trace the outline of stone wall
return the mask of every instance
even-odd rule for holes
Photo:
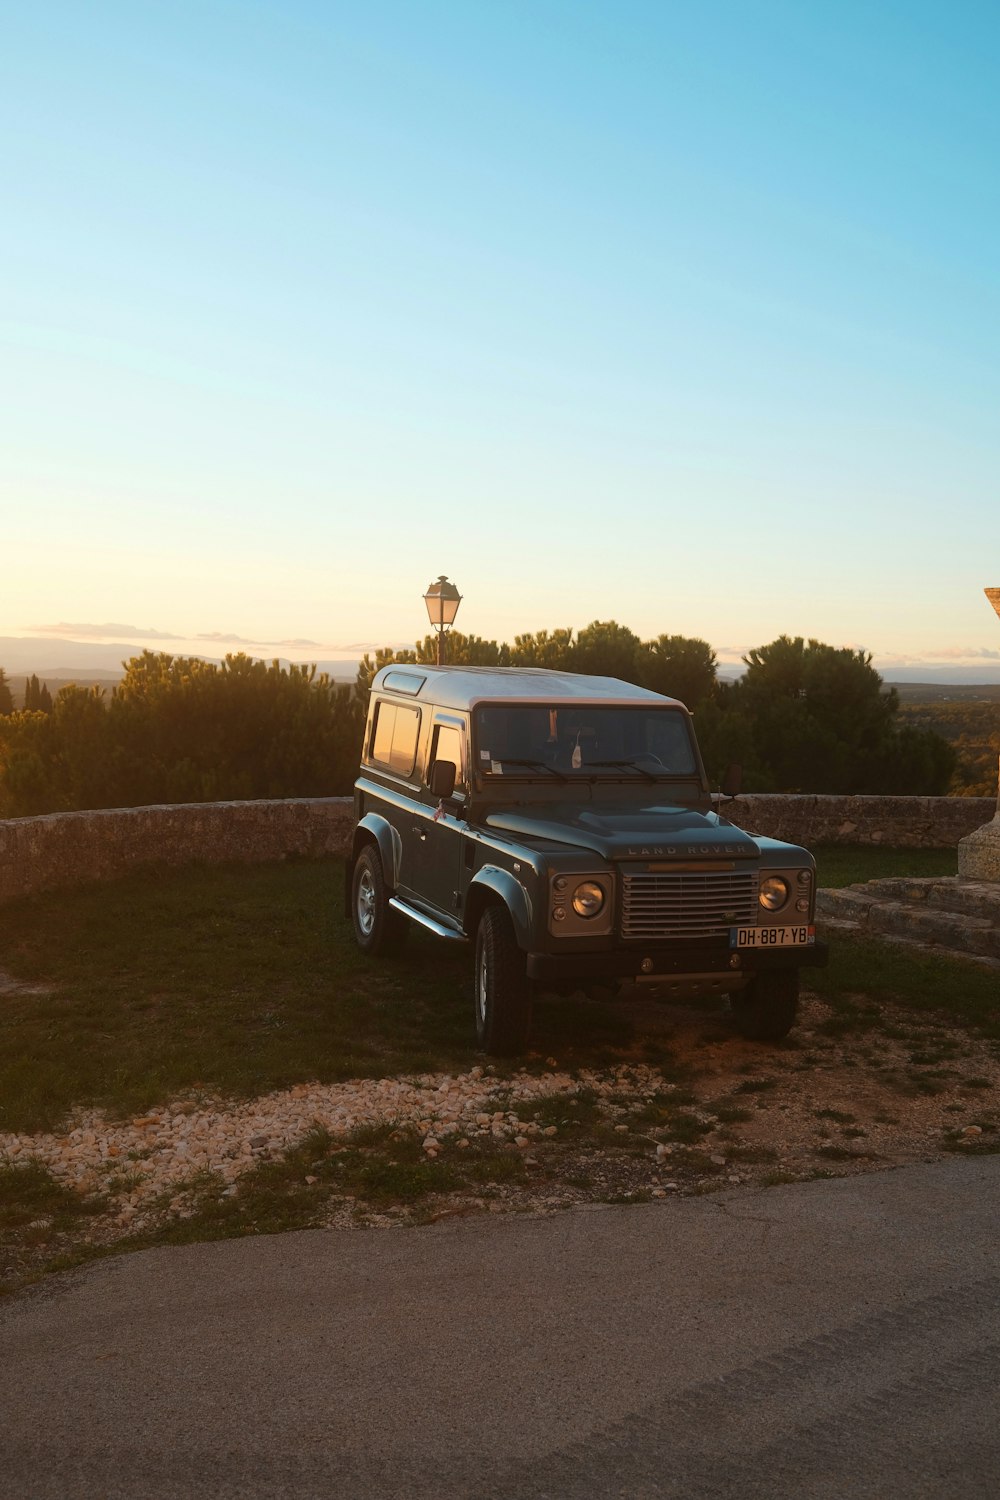
[[[724,815],[747,831],[809,846],[815,844],[860,844],[899,847],[957,847],[958,841],[992,819],[997,809],[996,798],[859,796],[752,794],[719,804]]]
[[[211,863],[273,861],[289,856],[343,855],[347,850],[354,811],[351,797],[162,806],[59,814],[0,822],[0,903],[38,892],[111,879],[140,867],[161,864],[179,866],[200,860]],[[853,843],[909,847],[951,846],[994,816],[996,799],[747,795],[721,805],[726,816],[748,831],[804,844]]]
[[[352,797],[175,805],[56,814],[0,822],[0,902],[38,892],[111,879],[138,867],[160,864],[180,866],[197,861],[212,863],[276,861],[288,856],[316,857],[346,852],[353,820]]]

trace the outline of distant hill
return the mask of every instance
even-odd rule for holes
[[[882,667],[876,659],[873,664],[886,682],[898,687],[904,684],[922,686],[943,685],[980,687],[984,685],[1000,687],[1000,662],[982,662],[970,667],[958,665],[933,667],[926,664],[918,667],[904,668],[891,666]]]
[[[895,682],[886,680],[885,687],[895,687],[901,703],[929,703],[937,701],[970,702],[1000,702],[1000,683],[930,682]]]
[[[18,637],[0,637],[0,664],[11,679],[36,673],[40,678],[45,674],[55,675],[72,680],[84,673],[91,678],[121,677],[121,662],[139,651],[142,647],[113,643],[88,644],[57,639]]]
[[[36,637],[0,637],[0,664],[13,684],[33,674],[49,682],[50,691],[54,693],[53,679],[58,679],[61,686],[67,683],[111,685],[123,676],[122,663],[142,652],[145,643],[85,643]],[[339,682],[353,682],[357,675],[358,659],[317,661],[317,669]],[[208,661],[220,662],[224,657],[217,654],[185,652],[174,650],[168,654],[196,656]],[[162,643],[147,642],[152,650],[166,649]],[[258,659],[270,662],[274,657],[261,654]],[[287,659],[279,657],[283,665],[288,665]]]

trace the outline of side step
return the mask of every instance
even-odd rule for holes
[[[396,897],[391,897],[388,904],[394,909],[438,936],[447,939],[464,943],[468,941],[465,934],[452,928],[447,927]]]

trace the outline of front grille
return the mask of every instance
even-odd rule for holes
[[[754,925],[757,917],[757,871],[623,873],[621,934],[625,938],[649,940],[696,939],[725,936],[732,925]]]

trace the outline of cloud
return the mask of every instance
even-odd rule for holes
[[[382,638],[377,641],[367,641],[335,645],[325,649],[352,654],[374,652],[381,649],[402,650],[413,650],[415,645],[414,640],[398,641],[387,641]]]
[[[102,624],[62,622],[55,624],[27,627],[35,633],[73,638],[80,636],[97,639],[120,640],[155,640],[176,641],[184,638],[174,633],[119,623],[106,623]]]
[[[965,648],[947,648],[935,654],[942,659],[966,659],[1000,661],[1000,649],[963,647]]]
[[[189,638],[209,643],[248,646],[260,646],[269,648],[302,649],[334,649],[312,640],[303,638],[269,641],[250,638],[231,632],[216,632],[202,632]]]
[[[1000,649],[965,647],[943,647],[916,654],[910,653],[874,653],[875,666],[928,666],[945,662],[1000,662]]]
[[[25,627],[33,634],[75,639],[102,640],[117,642],[141,641],[164,642],[201,642],[208,644],[302,651],[308,650],[327,651],[338,649],[307,638],[286,639],[271,641],[248,637],[232,631],[219,631],[184,634],[118,622],[96,623],[74,622],[55,623]]]

